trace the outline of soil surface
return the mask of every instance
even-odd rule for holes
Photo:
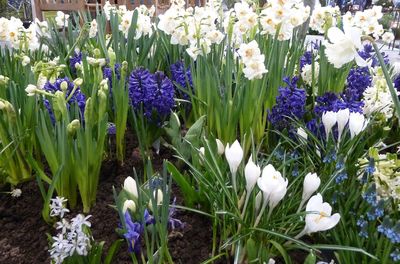
[[[41,216],[42,204],[43,202],[35,180],[17,186],[22,190],[22,194],[19,198],[15,198],[1,192],[10,190],[7,186],[0,187],[0,263],[17,264],[50,263],[48,251],[48,242],[46,233],[54,235],[55,229],[44,222]],[[112,243],[120,237],[115,231],[119,223],[118,213],[110,206],[114,203],[112,192],[112,187],[121,188],[124,180],[127,176],[133,175],[133,168],[137,169],[137,174],[140,175],[143,167],[137,145],[132,136],[128,134],[126,144],[126,160],[123,166],[118,165],[115,159],[111,156],[103,163],[101,173],[96,204],[91,210],[92,235],[96,241],[105,241],[105,253]],[[183,228],[172,231],[169,237],[169,249],[175,263],[200,263],[211,257],[212,226],[210,220],[201,215],[187,211],[177,210],[175,217],[185,223]],[[156,170],[161,170],[163,159],[173,159],[171,150],[162,147],[159,154],[153,154],[153,165]],[[125,242],[112,263],[131,263],[126,243]],[[182,200],[177,189],[173,188],[173,196],[177,196],[177,204],[181,204]],[[68,214],[72,217],[81,212],[81,208],[77,208]],[[113,149],[112,141],[109,148]]]

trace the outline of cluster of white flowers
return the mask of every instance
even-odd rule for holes
[[[23,48],[28,49],[32,51],[36,50],[40,47],[39,38],[40,35],[48,35],[48,26],[47,22],[41,22],[37,20],[33,23],[26,29],[25,29],[21,20],[12,16],[9,20],[1,16],[0,21],[0,41],[6,42],[11,47],[17,49]],[[42,45],[42,50],[46,51],[48,46]]]
[[[368,120],[366,120],[364,115],[360,113],[354,112],[350,112],[349,108],[345,108],[337,111],[337,112],[332,111],[328,111],[322,114],[322,122],[324,126],[327,141],[331,132],[333,127],[337,124],[338,128],[338,141],[340,141],[343,131],[348,123],[348,127],[350,134],[351,138],[353,138],[359,134],[365,129],[368,124]]]
[[[130,29],[132,25],[131,24],[134,13],[137,10],[138,14],[135,31],[136,34],[134,39],[138,39],[142,36],[152,35],[153,31],[153,24],[151,20],[155,12],[155,8],[153,5],[150,9],[144,5],[141,5],[133,10],[127,10],[126,5],[121,5],[117,6],[113,5],[107,0],[103,8],[104,12],[108,21],[111,19],[111,14],[114,13],[118,18],[120,22],[119,26],[119,30],[124,33],[125,37],[127,37]]]
[[[357,27],[361,29],[364,35],[370,35],[377,39],[384,34],[384,30],[382,25],[379,22],[383,15],[382,12],[382,6],[373,6],[372,8],[363,11],[359,11],[354,14],[354,16],[348,11],[343,17],[343,23],[344,27]]]
[[[316,6],[311,16],[310,21],[310,28],[319,32],[320,33],[325,33],[330,27],[334,27],[337,25],[339,18],[340,20],[341,13],[339,7],[326,6],[322,6],[318,5],[319,6]]]
[[[255,8],[254,6],[250,6],[247,2],[244,1],[235,3],[234,8],[226,12],[223,24],[224,24],[224,28],[225,32],[229,32],[232,25],[232,32],[233,42],[237,44],[243,43],[241,42],[248,37],[253,30],[258,24],[259,19],[258,15],[254,12]]]
[[[68,27],[68,22],[70,15],[66,14],[61,11],[57,11],[55,19],[56,24],[59,28],[63,28]]]
[[[217,24],[220,19],[219,18],[220,3],[211,1],[203,7],[196,6],[195,8],[190,7],[186,9],[184,7],[184,2],[173,2],[171,7],[163,14],[159,16],[158,28],[166,34],[171,36],[171,44],[176,45],[190,46],[186,50],[189,55],[196,61],[198,55],[203,55],[208,54],[211,50],[211,45],[215,43],[220,44],[224,38],[223,33],[217,29]]]
[[[51,200],[51,216],[59,216],[61,220],[56,223],[56,229],[61,230],[57,235],[53,237],[53,243],[49,251],[52,259],[56,264],[62,263],[66,258],[77,254],[81,256],[86,256],[91,246],[92,237],[88,235],[85,229],[90,227],[91,223],[87,220],[92,216],[86,216],[79,214],[70,221],[64,218],[64,214],[70,211],[62,206],[67,200],[62,197],[57,197]]]
[[[393,116],[394,106],[393,100],[388,86],[382,70],[379,66],[378,68],[372,69],[373,74],[373,78],[371,86],[366,89],[363,94],[364,107],[363,110],[365,115],[369,116],[375,113],[379,113],[387,120]]]
[[[295,28],[301,25],[307,20],[310,15],[310,10],[309,6],[304,6],[303,1],[295,0],[287,0],[284,1],[278,0],[269,1],[265,8],[261,11],[260,16],[260,24],[262,28],[261,34],[269,34],[274,36],[279,29],[278,40],[282,41],[285,40],[289,40],[292,36],[294,28]]]
[[[266,68],[264,63],[265,57],[261,52],[258,46],[258,43],[254,40],[247,44],[243,43],[242,45],[241,43],[238,53],[241,59],[245,66],[243,70],[246,78],[250,80],[257,79],[261,79],[263,74],[268,72]]]

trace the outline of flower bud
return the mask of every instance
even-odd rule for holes
[[[74,85],[78,87],[80,87],[83,83],[83,79],[82,78],[78,78],[74,80]]]
[[[220,141],[222,140],[216,139],[217,147],[219,156],[220,155],[222,155],[224,153],[225,149],[223,143]]]
[[[68,83],[66,81],[63,81],[62,83],[61,81],[60,88],[64,93],[68,88]]]
[[[255,164],[252,160],[252,156],[251,155],[245,167],[246,188],[247,193],[250,193],[253,189],[254,187],[257,183],[257,181],[261,173],[261,171],[260,167]]]
[[[0,110],[1,110],[5,109],[6,105],[3,101],[0,101]]]
[[[307,200],[308,200],[315,191],[317,191],[320,185],[321,181],[319,177],[318,177],[316,173],[308,173],[305,177],[304,179],[303,186],[302,200],[306,201]]]
[[[305,130],[301,127],[300,126],[297,130],[297,135],[301,138],[305,140],[309,139],[308,138],[308,136]]]
[[[136,205],[134,201],[132,200],[126,200],[123,205],[123,210],[122,208],[123,213],[127,213],[125,212],[129,209],[131,212],[135,212],[136,210]]]
[[[123,187],[125,191],[126,191],[135,198],[137,199],[138,197],[138,193],[137,184],[135,180],[131,177],[130,176],[126,178],[124,182],[124,186]]]
[[[68,134],[72,136],[75,135],[76,131],[80,128],[80,121],[78,119],[74,119],[74,120],[70,122],[67,126],[67,130]]]
[[[101,51],[97,48],[95,49],[94,49],[93,53],[96,58],[97,58],[101,55]]]
[[[243,150],[240,145],[240,144],[237,140],[231,145],[233,146],[229,146],[229,142],[227,145],[225,151],[225,155],[229,165],[231,173],[234,174],[236,173],[241,162],[243,158]]]
[[[322,122],[324,126],[326,135],[327,140],[328,138],[330,133],[334,125],[336,124],[337,120],[337,116],[336,112],[330,111],[326,112],[322,115]]]
[[[26,87],[25,91],[26,91],[28,96],[34,96],[36,93],[38,89],[37,88],[35,85],[30,84]]]
[[[21,63],[23,67],[24,65],[24,67],[28,65],[28,63],[29,65],[31,61],[29,57],[27,56],[23,56],[22,58],[22,62]]]
[[[351,113],[349,119],[349,126],[351,137],[352,138],[353,138],[359,134],[360,132],[364,130],[367,124],[367,123],[363,114],[357,113]]]
[[[342,109],[337,112],[337,116],[338,130],[338,140],[342,139],[341,138],[342,133],[349,119],[350,112],[348,108],[344,109]]]
[[[110,65],[113,65],[111,66],[115,65],[116,59],[116,55],[112,48],[110,46],[108,49],[108,54],[110,62]]]
[[[93,115],[93,104],[92,99],[93,98],[89,97],[86,102],[84,116],[86,124],[90,122]]]

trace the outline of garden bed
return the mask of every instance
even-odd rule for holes
[[[0,263],[7,263],[14,264],[49,263],[50,259],[48,251],[49,244],[46,233],[54,235],[54,228],[45,223],[40,213],[42,209],[43,203],[36,181],[30,181],[20,185],[22,193],[21,197],[14,197],[8,196],[0,199],[0,251]],[[105,247],[106,251],[111,243],[119,238],[115,230],[120,225],[118,214],[111,206],[114,202],[112,194],[112,186],[118,188],[122,186],[126,177],[132,175],[133,166],[138,172],[142,172],[142,162],[138,154],[137,144],[131,134],[127,139],[127,158],[123,166],[118,165],[117,160],[108,160],[103,162],[96,203],[91,210],[90,219],[92,226],[91,230],[94,238],[98,241],[105,241]],[[176,214],[176,218],[181,220],[184,224],[183,228],[172,231],[169,236],[169,247],[171,255],[176,263],[200,263],[208,259],[211,255],[212,226],[210,219],[195,213],[179,210]],[[173,159],[171,149],[162,148],[159,155],[154,153],[153,158],[154,169],[161,170],[163,159]],[[113,263],[131,263],[127,245],[124,242]],[[177,199],[177,204],[183,204],[178,188],[173,187],[173,194]],[[76,208],[71,211],[71,215],[83,212],[81,208]],[[2,189],[7,190],[8,186]]]

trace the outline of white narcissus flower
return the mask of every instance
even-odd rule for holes
[[[324,203],[321,194],[318,194],[311,197],[307,204],[306,209],[307,214],[305,218],[306,225],[304,229],[304,234],[308,234],[321,231],[325,231],[330,229],[337,225],[340,220],[340,214],[338,213],[332,215],[332,207],[328,203]]]
[[[257,184],[260,189],[263,193],[264,201],[269,201],[270,211],[274,210],[273,209],[285,195],[287,190],[288,180],[283,178],[280,172],[275,170],[272,164],[268,164],[262,171],[262,176],[257,180]]]
[[[305,177],[303,183],[303,188],[302,199],[304,202],[308,200],[317,189],[319,188],[321,181],[317,174],[315,173],[308,173]]]
[[[126,200],[123,205],[123,209],[122,210],[124,214],[128,209],[132,212],[135,212],[136,210],[136,205],[134,201],[132,200]]]
[[[246,190],[248,194],[252,191],[254,187],[257,183],[257,181],[261,173],[261,171],[260,167],[255,164],[252,160],[252,156],[251,155],[245,167],[245,172],[246,186]]]
[[[264,55],[261,55],[258,60],[253,60],[246,64],[244,70],[243,68],[243,72],[246,78],[250,80],[257,79],[261,79],[263,75],[264,74],[268,72],[268,71],[265,66],[264,61]]]
[[[129,176],[125,179],[124,183],[124,187],[123,188],[134,197],[137,199],[138,197],[138,190],[136,181],[130,176]]]
[[[224,153],[225,149],[225,148],[221,140],[217,139],[216,138],[217,148],[218,154],[221,155]]]
[[[328,138],[330,133],[333,127],[337,122],[337,113],[332,111],[326,111],[328,112],[323,113],[322,118],[322,122],[324,126],[326,135],[327,140]]]
[[[351,113],[349,119],[349,127],[351,138],[353,138],[359,134],[359,133],[365,129],[367,123],[363,114],[357,113]]]
[[[344,129],[344,128],[348,122],[350,114],[350,111],[347,107],[346,109],[342,109],[337,112],[337,116],[338,130],[338,140],[340,141],[342,133]]]
[[[362,59],[357,50],[362,48],[361,37],[362,32],[361,29],[354,27],[348,27],[344,28],[344,32],[336,27],[331,27],[327,33],[328,38],[330,42],[325,41],[324,45],[326,46],[325,53],[327,57],[329,62],[333,64],[335,68],[340,68],[345,64],[355,60],[358,66],[364,67],[368,64]]]
[[[245,63],[246,64],[251,62],[254,60],[258,59],[261,55],[260,48],[259,50],[258,43],[254,40],[249,43],[248,44],[244,43],[241,44],[239,49],[238,52],[244,64]]]
[[[229,143],[228,143],[225,149],[225,155],[228,162],[231,173],[234,174],[236,173],[241,162],[243,158],[243,150],[239,142],[236,140],[230,147]]]
[[[30,84],[26,87],[25,91],[26,91],[28,96],[34,96],[36,93],[38,89],[35,85]]]

